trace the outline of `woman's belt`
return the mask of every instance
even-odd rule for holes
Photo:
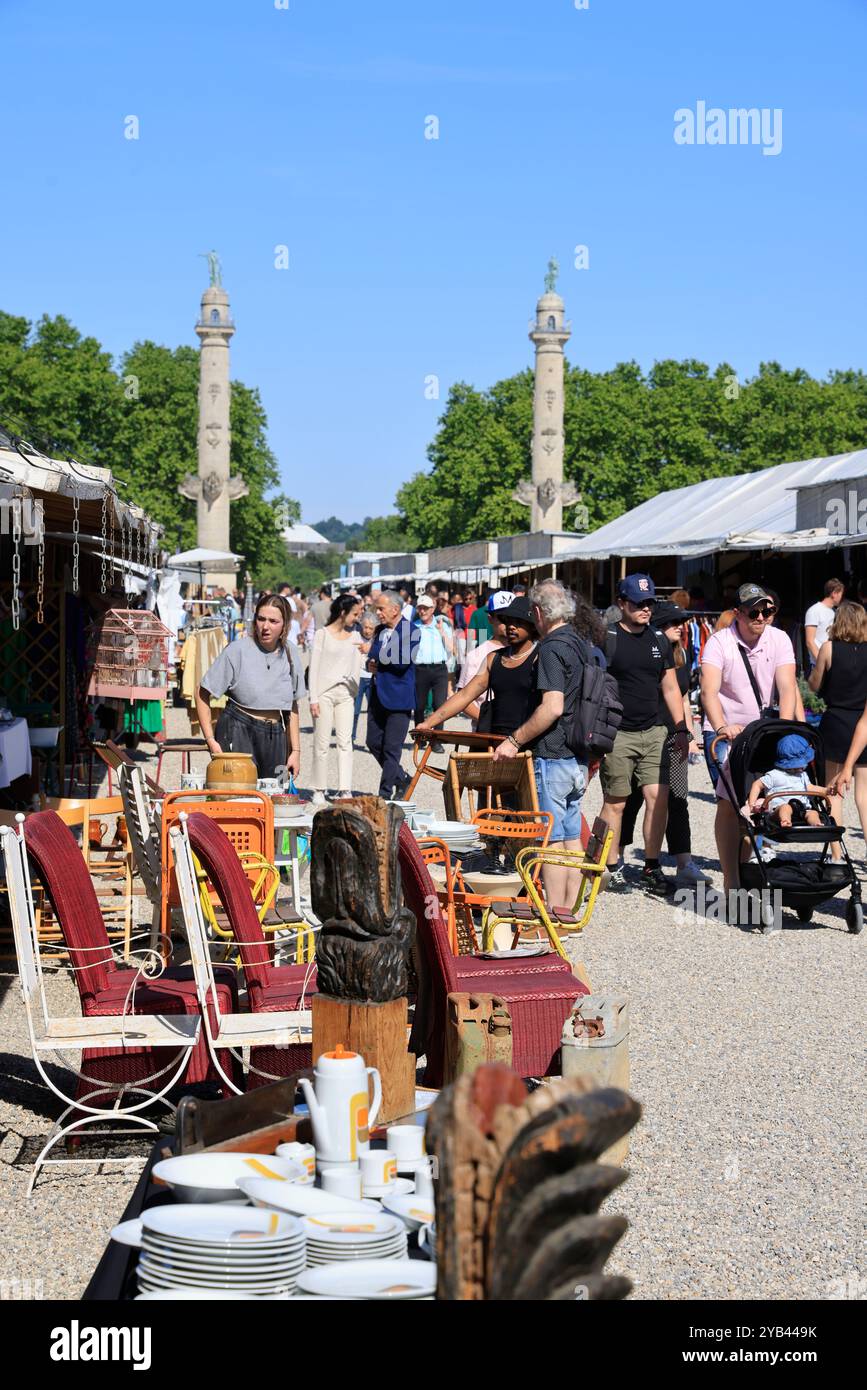
[[[229,705],[233,707],[245,715],[259,722],[279,724],[281,727],[285,727],[285,721],[282,711],[271,711],[253,710],[244,706],[230,697],[229,698]]]

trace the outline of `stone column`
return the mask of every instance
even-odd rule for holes
[[[532,479],[520,483],[514,498],[531,507],[530,531],[563,531],[563,506],[581,500],[573,483],[563,481],[564,436],[563,429],[564,403],[564,346],[571,335],[571,329],[564,319],[564,301],[551,287],[537,301],[535,320],[531,324],[529,336],[536,349],[534,395],[532,455]],[[553,269],[549,268],[549,283],[553,283],[557,263],[552,263]]]
[[[201,314],[195,330],[201,342],[198,406],[197,475],[185,479],[179,491],[197,502],[197,546],[225,552],[230,550],[230,503],[249,491],[240,477],[230,478],[230,401],[229,342],[235,330],[230,314],[228,293],[220,286],[212,284],[202,295]],[[206,583],[234,583],[235,568],[207,572]]]

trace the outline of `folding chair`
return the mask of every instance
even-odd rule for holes
[[[199,813],[191,818],[183,811],[168,834],[206,1040],[213,1062],[226,1083],[240,1095],[241,1089],[224,1071],[216,1049],[226,1049],[243,1065],[242,1049],[251,1048],[248,1077],[271,1081],[310,1064],[312,1048],[312,1013],[304,1007],[308,984],[313,993],[316,967],[269,967],[268,959],[256,961],[257,975],[250,977],[247,961],[264,943],[245,874],[224,831]],[[190,819],[204,838],[196,847],[210,877],[220,889],[242,951],[250,1001],[254,1011],[247,1014],[223,1010],[218,999],[197,882],[190,833]],[[270,1054],[280,1052],[288,1069],[275,1074],[256,1067],[253,1058],[259,1048]],[[275,989],[282,992],[282,998],[301,1007],[275,1008]],[[239,939],[238,929],[252,932],[248,940]],[[234,908],[242,920],[235,919]]]
[[[499,922],[513,926],[512,949],[516,946],[522,933],[545,931],[556,953],[568,960],[559,935],[560,931],[580,932],[590,920],[600,887],[613,834],[606,821],[596,817],[584,853],[527,847],[519,852],[515,863],[525,887],[527,900],[492,901],[484,916],[483,925],[484,949],[491,949],[495,929]],[[539,872],[546,863],[581,870],[578,893],[572,909],[546,905],[537,880]]]
[[[34,1164],[26,1195],[31,1196],[39,1171],[46,1165],[99,1164],[109,1161],[142,1162],[133,1158],[47,1158],[55,1144],[87,1129],[100,1136],[159,1132],[157,1124],[138,1113],[160,1101],[174,1111],[166,1096],[187,1069],[198,1041],[201,1021],[198,1015],[135,1013],[137,986],[163,967],[158,953],[144,951],[145,959],[135,971],[123,972],[131,977],[120,1012],[109,1016],[52,1017],[46,995],[37,938],[23,816],[18,816],[18,833],[7,827],[0,828],[11,919],[32,1056],[41,1079],[65,1105]],[[65,1062],[63,1051],[91,1053],[98,1048],[101,1061],[119,1059],[122,1074],[125,1056],[134,1050],[139,1056],[170,1048],[178,1057],[156,1071],[134,1080],[107,1081],[105,1076],[91,1077]],[[79,1093],[84,1082],[85,1095],[73,1097],[63,1092],[43,1059],[51,1055],[78,1078]],[[125,1121],[131,1128],[121,1129],[91,1128],[110,1120]],[[114,1096],[111,1108],[92,1104],[96,1096]],[[86,970],[106,963],[95,960],[79,968]],[[134,1104],[124,1104],[126,1096],[144,1096]],[[159,1082],[159,1090],[150,1089],[153,1082]],[[77,1117],[65,1124],[71,1114]]]

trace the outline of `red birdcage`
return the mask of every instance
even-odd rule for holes
[[[151,611],[111,609],[90,630],[90,659],[92,670],[88,691],[88,696],[134,700],[164,699],[167,693],[167,674],[170,631]]]

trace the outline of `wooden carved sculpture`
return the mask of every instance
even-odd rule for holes
[[[438,1263],[438,1300],[607,1300],[624,1298],[632,1286],[627,1278],[604,1274],[605,1261],[628,1224],[623,1217],[597,1214],[601,1203],[628,1176],[622,1169],[598,1163],[597,1158],[637,1122],[642,1109],[627,1093],[615,1089],[591,1090],[581,1077],[559,1077],[528,1095],[522,1080],[502,1065],[486,1065],[469,1077],[459,1078],[435,1103],[428,1118],[426,1147],[438,1160],[436,1208]]]
[[[404,812],[374,796],[362,796],[316,814],[313,825],[311,853],[311,898],[313,910],[323,924],[317,940],[316,956],[319,992],[341,999],[380,1003],[403,997],[408,993],[408,960],[415,932],[415,917],[400,904],[400,875],[398,863],[398,835]]]

